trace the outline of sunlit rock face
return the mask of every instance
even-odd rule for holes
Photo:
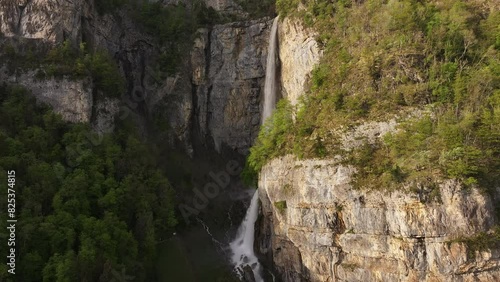
[[[279,24],[279,50],[281,65],[281,72],[282,94],[295,106],[298,102],[299,98],[308,88],[307,84],[310,79],[312,70],[319,62],[322,52],[315,39],[316,35],[313,31],[304,28],[300,21],[294,19],[286,18]]]
[[[354,189],[351,184],[356,168],[342,161],[342,157],[323,160],[313,159],[299,160],[289,155],[271,160],[261,171],[259,181],[259,195],[262,205],[256,246],[261,255],[270,259],[283,281],[500,281],[500,249],[489,249],[475,252],[455,239],[491,230],[497,223],[493,202],[500,200],[500,193],[493,197],[476,189],[466,189],[457,181],[443,179],[432,194],[428,191],[419,191],[406,186],[390,192],[383,187],[370,191]],[[307,90],[312,71],[322,56],[315,34],[293,19],[285,18],[280,24],[279,30],[282,96],[295,105],[299,103],[299,99]],[[342,150],[350,150],[367,142],[372,143],[387,133],[396,130],[397,122],[395,118],[388,121],[368,121],[346,132],[337,132]],[[409,116],[418,116],[422,112],[416,111]]]
[[[500,249],[471,253],[463,243],[453,242],[456,238],[487,231],[496,223],[494,210],[491,197],[475,189],[466,190],[457,181],[445,180],[439,185],[437,196],[431,199],[428,194],[412,192],[408,187],[401,187],[400,191],[384,192],[383,186],[379,191],[365,191],[353,189],[350,183],[355,169],[336,160],[298,160],[290,155],[270,161],[261,172],[259,183],[263,214],[266,218],[261,227],[263,235],[259,244],[261,253],[271,253],[277,270],[286,281],[500,281]],[[274,203],[286,201],[286,209],[278,209]]]
[[[81,36],[81,17],[86,6],[85,1],[59,1],[37,0],[3,0],[0,4],[0,32],[5,36],[17,36],[34,39],[42,39],[46,41],[55,43],[66,39],[70,39],[74,40]]]

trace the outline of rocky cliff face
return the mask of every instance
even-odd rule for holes
[[[494,203],[500,201],[500,191],[493,197],[476,189],[464,189],[459,182],[444,179],[433,192],[403,187],[398,191],[387,191],[382,187],[376,191],[366,191],[354,189],[351,184],[356,169],[342,161],[340,155],[337,159],[319,160],[315,159],[298,160],[293,155],[271,160],[262,170],[259,179],[259,195],[262,205],[256,249],[271,262],[284,281],[500,281],[500,249],[475,250],[456,238],[466,238],[482,232],[487,232],[498,223],[495,214]],[[321,52],[313,38],[314,34],[304,29],[299,23],[286,18],[279,27],[282,95],[295,105],[308,88],[307,83],[312,70],[321,57]],[[368,122],[345,132],[338,132],[343,150],[349,150],[367,142],[372,143],[387,133],[395,130],[397,123],[394,119],[387,122]],[[409,116],[419,116],[421,112],[415,111]]]
[[[92,83],[89,79],[79,80],[72,80],[64,78],[60,79],[53,78],[41,80],[36,78],[36,73],[32,71],[16,75],[7,76],[5,71],[0,71],[0,81],[18,84],[23,86],[31,91],[36,96],[39,101],[46,103],[52,106],[54,111],[62,116],[63,119],[72,122],[89,122],[92,114],[93,97],[92,94]]]
[[[262,171],[259,182],[262,211],[265,219],[261,228],[265,239],[260,242],[260,252],[271,254],[276,268],[285,281],[500,281],[500,253],[499,249],[470,252],[465,244],[452,241],[457,238],[489,230],[496,222],[491,198],[475,189],[466,190],[453,180],[443,181],[439,186],[439,198],[431,200],[423,194],[405,189],[390,192],[354,190],[349,183],[355,170],[335,160],[308,160],[300,161],[291,156],[272,160]]]
[[[312,71],[321,58],[322,52],[315,39],[316,34],[313,31],[305,29],[299,20],[286,18],[279,24],[279,53],[281,60],[281,73],[282,95],[290,101],[292,105],[296,105],[300,96],[306,91],[308,82]]]
[[[237,4],[236,1],[232,0],[203,0],[204,3],[205,1],[206,6],[212,8],[217,11],[224,13],[241,15],[245,14],[243,10],[240,5]],[[178,5],[176,4],[183,3],[188,4],[192,1],[190,0],[158,0],[158,2],[160,2],[165,5]]]
[[[231,23],[200,30],[192,51],[186,58],[175,75],[159,79],[155,69],[158,57],[162,48],[156,39],[144,33],[126,11],[120,10],[112,14],[99,15],[92,0],[62,1],[57,2],[37,0],[7,0],[0,3],[0,30],[3,37],[36,40],[39,45],[53,46],[69,39],[76,47],[82,41],[92,50],[106,50],[118,63],[127,85],[127,93],[119,100],[106,100],[92,99],[95,93],[88,81],[49,80],[36,82],[31,78],[26,80],[18,74],[10,77],[5,71],[2,79],[10,82],[21,81],[41,100],[50,104],[69,121],[92,121],[96,130],[102,132],[112,130],[115,116],[119,111],[124,117],[129,111],[146,117],[155,115],[167,121],[170,129],[167,140],[171,147],[178,147],[191,154],[194,141],[216,149],[228,148],[242,154],[247,152],[258,132],[260,105],[260,99],[265,73],[269,19]],[[225,13],[241,13],[241,8],[232,1],[206,1],[208,6]],[[175,4],[180,1],[163,1],[165,5]],[[21,74],[32,78],[33,73]],[[74,101],[79,101],[76,107]]]
[[[3,0],[0,4],[0,33],[6,36],[17,36],[34,39],[42,39],[45,41],[56,43],[66,39],[77,40],[81,34],[80,26],[82,13],[84,8],[84,1],[57,1],[35,0]]]

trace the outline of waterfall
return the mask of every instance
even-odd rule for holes
[[[278,45],[277,31],[278,23],[278,17],[276,17],[273,22],[272,28],[270,34],[268,49],[268,53],[266,67],[266,72],[264,90],[264,102],[261,120],[262,125],[271,114],[275,107],[276,103],[276,60]]]
[[[230,243],[232,254],[231,260],[235,266],[235,269],[241,280],[243,273],[243,269],[246,265],[251,266],[256,282],[262,282],[264,281],[261,275],[261,267],[259,261],[255,255],[253,247],[254,243],[254,226],[258,216],[259,201],[258,190],[256,190],[252,198],[250,206],[248,209],[245,217],[237,232],[235,240]]]
[[[230,248],[232,252],[231,260],[235,267],[235,271],[242,280],[244,273],[244,268],[250,265],[256,282],[263,282],[261,266],[254,252],[254,239],[255,225],[258,215],[259,203],[258,190],[256,190],[252,198],[251,203],[247,211],[244,219],[238,229],[236,238],[230,244]],[[270,34],[266,67],[266,73],[264,89],[264,102],[261,120],[262,124],[272,113],[276,104],[276,64],[278,44],[277,32],[278,22],[278,17],[276,17],[273,22]]]

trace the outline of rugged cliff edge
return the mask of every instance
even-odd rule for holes
[[[456,182],[450,180],[442,183],[439,187],[440,201],[430,201],[422,195],[408,191],[385,192],[356,190],[349,184],[354,171],[352,167],[343,165],[335,160],[297,160],[290,155],[272,161],[262,169],[259,184],[264,220],[261,228],[264,232],[259,251],[272,254],[275,266],[286,281],[498,281],[500,274],[500,253],[498,249],[470,252],[465,244],[452,240],[490,229],[495,223],[492,199],[474,188],[467,192]]]
[[[271,261],[278,275],[285,281],[500,281],[500,250],[497,243],[480,248],[474,247],[473,238],[497,238],[494,231],[498,223],[496,206],[500,200],[500,190],[489,193],[476,187],[465,187],[461,181],[441,178],[432,193],[403,184],[395,190],[379,187],[373,190],[355,188],[353,184],[357,168],[346,161],[345,155],[320,159],[299,159],[291,154],[269,160],[260,171],[258,183],[261,211],[255,246],[261,255]],[[280,52],[283,95],[295,106],[300,96],[307,92],[307,81],[321,54],[313,37],[299,23],[286,18],[281,26],[280,37]],[[401,119],[391,119],[384,122],[364,122],[350,127],[339,137],[340,147],[348,151],[367,143],[379,142],[384,134],[395,131]],[[417,110],[410,115],[421,115]]]

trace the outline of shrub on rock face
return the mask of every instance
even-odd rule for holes
[[[276,207],[280,214],[284,214],[286,210],[287,206],[286,201],[276,201],[278,202],[274,202],[274,206]]]

